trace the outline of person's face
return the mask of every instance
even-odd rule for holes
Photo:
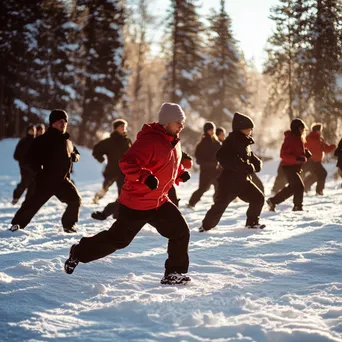
[[[28,135],[36,136],[36,128],[35,127],[30,129],[29,129],[27,133],[28,133]]]
[[[241,130],[241,134],[242,133],[247,136],[251,136],[253,132],[253,128],[248,128]]]
[[[67,128],[67,124],[69,123],[63,119],[61,119],[57,121],[52,124],[52,127],[62,132],[63,133],[65,133]]]
[[[179,134],[182,130],[184,128],[185,122],[184,120],[177,120],[179,121],[174,121],[167,124],[163,125],[168,135],[176,137],[178,137]]]
[[[219,141],[222,142],[225,140],[225,133],[223,132],[221,132],[218,136]]]
[[[127,132],[127,126],[125,125],[121,125],[115,129],[115,131],[122,135],[125,135]]]
[[[215,130],[211,129],[207,131],[207,134],[211,137],[214,135],[214,131]]]
[[[45,133],[45,129],[43,128],[38,128],[36,134],[38,136],[39,136]]]

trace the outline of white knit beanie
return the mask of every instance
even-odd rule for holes
[[[171,122],[181,120],[185,120],[185,114],[181,107],[178,104],[174,103],[163,103],[158,114],[158,120],[159,124],[163,125]]]

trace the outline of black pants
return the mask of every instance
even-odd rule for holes
[[[121,173],[115,176],[104,174],[104,179],[102,187],[102,189],[96,193],[95,198],[98,200],[103,198],[108,191],[111,186],[116,182],[117,186],[118,194],[120,194],[122,186],[124,185],[124,181],[125,177],[123,173]]]
[[[79,210],[81,203],[81,198],[74,184],[67,178],[60,181],[51,180],[51,184],[45,183],[43,184],[36,180],[36,186],[33,194],[24,201],[12,220],[12,224],[18,224],[21,228],[25,228],[29,223],[33,217],[39,210],[52,196],[56,196],[60,201],[67,204],[67,207],[61,219],[63,228],[70,229],[78,220],[79,214]]]
[[[110,229],[99,233],[91,237],[83,237],[75,248],[74,255],[79,261],[85,263],[102,258],[118,250],[127,247],[142,228],[147,223],[156,228],[161,235],[169,239],[168,246],[168,258],[165,263],[165,275],[175,271],[182,273],[187,273],[189,264],[188,247],[190,234],[188,226],[184,218],[176,206],[172,202],[167,202],[157,209],[143,211],[131,209],[120,204],[119,216]]]
[[[173,185],[170,189],[168,193],[168,196],[172,203],[174,203],[178,208],[179,202],[179,201],[176,190],[175,185]]]
[[[316,192],[322,192],[325,187],[325,183],[327,176],[327,172],[325,168],[323,166],[321,162],[311,161],[313,160],[308,160],[308,161],[305,165],[305,171],[310,174],[308,174],[304,179],[305,191],[309,191],[312,185],[316,182],[317,182],[316,188]]]
[[[293,202],[295,206],[301,207],[303,203],[304,184],[300,175],[301,169],[297,164],[292,166],[282,166],[284,172],[286,176],[288,183],[282,190],[277,193],[274,197],[270,198],[272,203],[276,205],[284,201],[293,195]]]
[[[209,230],[215,227],[219,222],[223,214],[228,206],[234,199],[238,197],[245,202],[250,203],[247,212],[247,225],[252,225],[258,223],[261,211],[264,204],[264,195],[258,187],[248,179],[237,180],[233,178],[225,179],[219,178],[218,187],[214,201],[214,203],[207,213],[202,222],[204,230]]]
[[[277,173],[272,190],[270,191],[275,194],[285,187],[288,182],[284,171],[281,165],[279,164],[277,171]]]
[[[22,195],[25,191],[27,188],[27,197],[31,196],[32,195],[32,191],[30,190],[34,189],[29,185],[33,182],[34,177],[34,173],[28,165],[19,165],[21,178],[20,183],[17,184],[17,186],[13,192],[13,199],[14,199],[18,200]]]
[[[218,172],[219,172],[216,168],[216,166],[212,167],[201,167],[200,171],[199,184],[199,188],[192,195],[189,201],[189,205],[191,206],[195,206],[200,200],[203,194],[209,190],[211,185],[214,185],[215,189],[215,193],[217,190],[217,180]]]
[[[251,179],[254,184],[262,191],[263,194],[264,192],[264,186],[261,180],[257,175],[258,174],[254,173],[252,174],[251,175]]]

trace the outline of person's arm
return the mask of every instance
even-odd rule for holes
[[[257,157],[252,151],[251,156],[251,162],[253,165],[255,169],[255,172],[260,172],[262,167],[263,162],[262,161],[259,157]]]
[[[331,153],[335,148],[336,150],[336,145],[332,144],[331,145],[326,143],[323,138],[321,141],[321,147],[323,152],[327,154]]]
[[[22,157],[23,140],[21,139],[16,146],[13,157],[14,157],[15,160],[19,162],[21,161]]]
[[[74,162],[78,162],[80,159],[80,154],[76,147],[74,145],[74,147],[71,157],[72,157],[72,161]]]
[[[334,155],[339,158],[341,158],[342,156],[342,139],[341,139],[336,150],[335,149]]]
[[[148,169],[151,160],[155,152],[155,146],[156,142],[148,137],[142,137],[136,141],[132,146],[122,157],[119,162],[120,169],[125,175],[129,181],[136,182],[145,183],[146,178],[152,175],[153,176],[152,172]]]
[[[94,146],[92,155],[98,162],[103,163],[105,159],[104,156],[105,152],[104,150],[105,144],[105,140],[101,141]]]

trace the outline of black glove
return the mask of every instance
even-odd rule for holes
[[[306,160],[305,157],[301,156],[297,156],[296,159],[296,161],[303,162],[307,161]]]
[[[312,155],[312,153],[307,149],[305,149],[305,157],[308,159],[310,159]]]
[[[158,188],[159,182],[157,178],[153,175],[151,175],[147,177],[144,183],[152,190],[156,190]]]
[[[185,183],[186,182],[191,178],[191,174],[187,171],[185,171],[185,172],[181,174],[178,178],[180,178],[182,181],[183,182]]]

